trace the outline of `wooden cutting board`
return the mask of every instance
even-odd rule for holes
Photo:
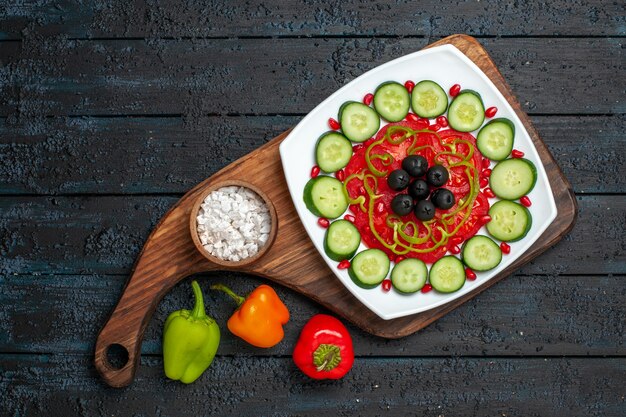
[[[549,151],[486,51],[474,38],[463,35],[453,35],[432,44],[426,48],[451,43],[478,65],[507,99],[525,126],[532,139],[547,172],[558,209],[558,216],[533,247],[500,274],[464,296],[440,307],[421,313],[391,320],[383,320],[364,306],[345,288],[328,267],[311,242],[294,208],[283,173],[279,152],[279,145],[289,132],[283,133],[262,147],[226,167],[188,192],[161,220],[146,242],[118,303],[98,337],[95,350],[95,365],[103,378],[110,386],[121,387],[131,383],[139,363],[141,342],[147,325],[159,301],[180,280],[194,273],[215,270],[234,270],[261,276],[292,289],[316,301],[369,333],[386,338],[400,338],[423,328],[496,283],[555,244],[573,227],[576,216],[577,206],[573,191]],[[275,228],[264,253],[244,265],[210,260],[197,249],[190,228],[190,219],[199,202],[211,189],[233,182],[247,183],[269,201]],[[120,369],[112,368],[107,359],[107,351],[111,345],[121,345],[128,353],[128,362]]]

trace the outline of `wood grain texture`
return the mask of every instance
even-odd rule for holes
[[[241,356],[222,358],[211,366],[196,383],[186,386],[168,380],[164,377],[160,358],[145,357],[136,382],[130,390],[107,390],[96,378],[88,356],[60,355],[5,355],[0,367],[0,388],[4,394],[0,402],[0,415],[42,415],[51,410],[63,410],[64,415],[153,415],[170,416],[184,414],[202,416],[212,415],[228,417],[255,415],[264,416],[375,416],[379,415],[433,417],[444,415],[479,417],[508,416],[549,417],[623,417],[626,390],[622,377],[626,371],[626,359],[622,358],[534,358],[379,358],[357,359],[351,372],[339,381],[312,381],[297,370],[290,357],[268,358],[264,360]]]
[[[535,0],[509,3],[493,0],[447,3],[434,0],[423,0],[417,5],[411,0],[381,0],[374,2],[350,0],[287,2],[276,0],[251,3],[243,3],[220,0],[208,2],[199,0],[185,1],[160,1],[157,5],[139,0],[126,1],[88,2],[61,0],[53,2],[39,0],[25,3],[17,2],[0,14],[0,39],[19,39],[33,34],[54,35],[61,33],[71,37],[145,37],[274,36],[358,35],[375,36],[442,36],[459,32],[475,35],[624,35],[624,6],[619,2],[608,0],[559,1],[545,2]]]
[[[302,116],[203,116],[190,120],[180,117],[117,117],[109,118],[87,117],[72,117],[0,119],[0,193],[8,195],[33,194],[139,194],[182,193],[228,164],[252,151],[300,121]],[[626,122],[626,115],[604,116],[557,116],[531,116],[532,121],[577,193],[619,193],[626,189],[626,137],[623,133]]]
[[[40,197],[20,196],[9,196],[0,199],[0,274],[128,274],[143,244],[160,219],[178,200],[179,196],[83,196],[66,197],[44,196]],[[577,197],[579,205],[578,225],[564,240],[541,256],[521,268],[519,272],[528,275],[580,274],[584,275],[603,274],[623,274],[626,270],[626,233],[622,233],[626,222],[626,198],[622,195],[592,195]]]
[[[399,338],[415,332],[431,323],[500,280],[547,249],[563,237],[572,227],[576,218],[576,202],[572,191],[549,152],[520,108],[502,77],[486,52],[474,38],[456,35],[430,45],[453,44],[475,62],[504,94],[528,130],[547,172],[558,208],[558,216],[534,246],[498,275],[466,295],[438,308],[410,316],[384,321],[357,301],[328,268],[310,241],[300,237],[307,236],[291,202],[282,171],[277,147],[289,132],[283,133],[257,150],[223,169],[188,192],[161,220],[148,239],[141,252],[119,302],[101,331],[96,342],[95,353],[96,368],[107,383],[115,387],[125,386],[131,383],[139,363],[141,340],[153,311],[163,295],[185,276],[201,271],[220,269],[220,265],[203,258],[195,246],[188,228],[189,218],[198,199],[203,197],[207,190],[234,180],[247,182],[263,191],[275,207],[279,221],[277,225],[278,235],[263,257],[252,263],[233,266],[227,269],[263,276],[305,295],[368,332],[385,338]],[[111,368],[107,359],[107,350],[114,344],[123,346],[129,353],[128,362],[120,369]],[[297,249],[292,242],[299,242]]]
[[[207,39],[90,40],[82,41],[59,38],[35,38],[19,42],[5,42],[0,49],[0,61],[4,66],[2,82],[0,86],[0,115],[35,119],[48,115],[183,115],[188,118],[211,114],[306,114],[324,99],[348,82],[370,69],[398,57],[423,48],[429,41],[424,38],[361,39],[341,38],[311,39]],[[515,87],[516,95],[525,111],[544,114],[591,114],[626,113],[626,103],[623,98],[626,78],[614,76],[624,71],[623,38],[500,38],[480,41],[489,50],[504,75]]]
[[[626,356],[626,347],[622,336],[625,330],[626,289],[624,276],[584,276],[540,275],[532,276],[516,274],[484,292],[419,332],[401,339],[387,340],[366,333],[346,322],[352,336],[357,357],[400,357],[477,356],[481,357],[520,356],[544,357],[555,356]],[[0,279],[0,329],[0,353],[90,354],[101,325],[124,287],[127,276],[95,275],[10,275]],[[217,358],[236,355],[253,356],[259,358],[290,355],[303,325],[315,314],[329,312],[325,308],[301,295],[282,286],[273,287],[292,313],[285,330],[285,340],[271,349],[258,349],[231,334],[224,326],[235,307],[222,293],[208,290],[211,284],[219,282],[227,285],[239,294],[247,294],[266,280],[246,274],[222,271],[195,275],[204,292],[207,311],[223,328]],[[189,278],[175,286],[158,305],[145,333],[141,351],[143,355],[160,355],[163,325],[169,313],[181,308],[189,308],[194,304]]]
[[[624,67],[625,3],[611,0],[537,1],[460,0],[451,3],[438,0],[321,1],[155,0],[20,0],[2,2],[0,9],[0,367],[0,415],[62,417],[70,415],[241,415],[294,416],[345,415],[494,416],[623,417],[625,408],[623,358],[582,357],[588,355],[624,355],[624,273],[626,269],[626,187],[624,171]],[[334,383],[307,382],[287,357],[301,325],[313,314],[327,310],[293,291],[274,286],[293,311],[285,341],[270,352],[255,349],[223,332],[221,353],[207,375],[191,387],[165,380],[159,358],[162,321],[168,313],[192,303],[187,279],[164,297],[147,329],[137,382],[126,390],[113,389],[100,382],[90,356],[98,329],[118,296],[134,260],[151,229],[184,191],[297,123],[301,117],[334,90],[367,69],[454,32],[475,33],[490,52],[577,193],[581,211],[576,227],[564,240],[515,274],[417,333],[395,341],[374,337],[349,324],[359,359],[348,379]],[[225,280],[243,293],[264,280],[239,272],[198,275],[204,288],[213,280]],[[247,90],[265,94],[260,103],[222,99],[211,87],[225,88],[245,78]],[[209,291],[207,306],[223,327],[231,305]],[[265,49],[275,65],[244,61],[256,45]],[[267,85],[276,85],[282,97],[274,99]],[[66,117],[81,114],[107,115],[103,117]],[[74,39],[99,38],[76,44]],[[219,64],[232,73],[219,73]],[[73,194],[71,198],[44,195]]]

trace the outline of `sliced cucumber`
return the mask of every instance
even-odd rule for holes
[[[308,181],[304,189],[303,198],[306,206],[315,216],[331,219],[339,217],[348,208],[348,201],[343,189],[343,184],[335,178],[327,176],[319,176]]]
[[[389,272],[390,262],[388,256],[382,251],[378,249],[369,249],[357,254],[352,261],[348,271],[351,278],[358,286],[367,289],[373,288],[379,285],[385,278]]]
[[[433,81],[428,80],[424,80],[415,85],[411,93],[411,103],[413,111],[419,116],[425,118],[434,118],[444,114],[448,106],[448,97],[446,93],[440,85]]]
[[[360,244],[361,238],[359,231],[352,223],[346,220],[337,220],[332,223],[327,230],[325,237],[324,244],[325,252],[330,258],[338,262],[344,260],[352,258],[356,252]]]
[[[339,118],[342,131],[347,138],[354,142],[363,142],[372,137],[378,132],[380,125],[380,118],[377,112],[370,107],[358,102],[350,101],[343,104],[339,110]]]
[[[396,264],[391,273],[391,281],[394,288],[401,293],[413,293],[419,291],[425,284],[428,277],[428,270],[425,263],[420,260],[412,258],[407,258]]]
[[[431,268],[429,281],[433,288],[438,291],[444,293],[449,293],[457,291],[464,285],[466,277],[463,263],[457,258],[453,256],[445,256],[435,262]]]
[[[535,185],[537,178],[536,168],[533,163],[525,159],[518,158],[507,159],[498,163],[493,169],[489,181],[490,186],[495,195],[505,200],[515,200],[529,193]]]
[[[483,123],[485,116],[485,108],[480,94],[472,90],[462,90],[453,100],[448,110],[448,119],[450,127],[461,132],[469,132],[478,129]]]
[[[513,124],[510,120],[503,118],[498,118],[490,121],[481,129],[477,136],[477,147],[484,156],[492,160],[499,161],[506,159],[510,154],[513,148],[515,132],[515,128]]]
[[[502,259],[502,252],[499,246],[491,239],[485,236],[478,235],[471,238],[463,244],[462,256],[463,262],[469,267],[475,271],[485,271],[490,270],[499,265]]]
[[[343,135],[339,133],[331,131],[323,134],[318,140],[316,147],[316,162],[320,169],[325,172],[335,172],[345,167],[350,161],[353,152],[352,145],[348,139]]]
[[[390,122],[397,122],[402,120],[408,115],[410,104],[410,98],[408,90],[400,83],[389,81],[378,86],[375,92],[373,102],[375,109],[382,118]]]
[[[529,211],[523,205],[510,201],[503,200],[496,202],[489,210],[489,214],[491,219],[486,226],[488,232],[495,238],[502,241],[508,242],[520,240],[527,235],[532,225],[532,218]]]

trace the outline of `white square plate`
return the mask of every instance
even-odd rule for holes
[[[483,72],[468,58],[453,45],[445,45],[413,53],[391,61],[369,71],[341,88],[321,103],[298,124],[280,146],[281,159],[289,190],[299,216],[311,240],[332,271],[357,299],[383,319],[387,320],[422,312],[442,305],[460,297],[486,282],[506,268],[531,247],[556,217],[557,209],[547,176],[538,154],[525,128],[507,101]],[[442,294],[435,291],[405,295],[393,291],[383,292],[380,287],[368,290],[358,287],[349,277],[347,271],[337,269],[337,263],[326,256],[323,247],[325,231],[317,223],[318,218],[308,211],[303,201],[303,190],[310,177],[310,170],[315,165],[314,150],[318,137],[328,130],[328,118],[337,118],[338,108],[347,100],[360,101],[368,93],[373,93],[380,83],[391,80],[403,83],[407,80],[419,81],[429,79],[440,84],[446,91],[453,85],[458,83],[465,89],[471,89],[480,92],[486,107],[496,106],[499,110],[496,117],[505,117],[513,122],[516,130],[514,148],[525,152],[525,157],[535,164],[538,176],[536,185],[529,195],[533,204],[529,209],[533,219],[532,228],[524,239],[511,243],[511,253],[505,256],[498,267],[490,271],[478,273],[475,281],[467,281],[459,291],[449,294]],[[485,226],[476,234],[487,235]],[[362,243],[359,251],[367,248]],[[491,205],[496,199],[490,199]],[[475,137],[477,132],[471,132]]]

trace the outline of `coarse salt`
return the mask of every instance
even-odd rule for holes
[[[220,259],[235,262],[254,256],[267,242],[271,228],[271,220],[268,207],[263,199],[255,192],[245,187],[233,186],[228,186],[216,190],[208,194],[200,206],[197,217],[197,231],[200,242],[208,253]]]

